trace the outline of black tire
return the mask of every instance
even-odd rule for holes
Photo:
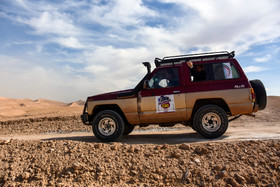
[[[194,125],[191,126],[191,127],[193,130],[197,132],[197,130],[196,130]]]
[[[99,112],[95,117],[92,123],[92,129],[94,134],[96,138],[104,142],[109,142],[114,141],[118,139],[122,136],[124,132],[125,126],[124,122],[122,118],[117,112],[110,110],[106,110]]]
[[[125,125],[125,127],[123,135],[127,135],[131,133],[134,129],[135,126],[128,123]]]
[[[208,105],[201,107],[195,114],[194,119],[194,123],[193,125],[195,130],[200,134],[206,138],[213,139],[213,138],[217,138],[223,135],[226,131],[228,127],[228,118],[226,112],[221,108],[215,105]]]
[[[256,102],[259,106],[258,110],[262,110],[266,108],[267,102],[267,96],[265,88],[263,84],[260,80],[251,80],[250,83],[252,87],[253,88],[256,95]]]

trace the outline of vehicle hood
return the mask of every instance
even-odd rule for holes
[[[132,89],[126,89],[128,90],[123,90],[119,91],[111,92],[100,94],[88,97],[88,101],[93,101],[106,100],[117,99],[121,99],[122,97],[122,95],[128,95],[134,90]]]

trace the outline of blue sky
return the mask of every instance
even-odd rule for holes
[[[202,0],[198,1],[184,0],[121,0],[115,1],[103,0],[87,0],[83,1],[73,0],[44,0],[0,0],[0,97],[23,98],[37,99],[42,98],[69,102],[81,99],[85,100],[87,96],[110,91],[133,88],[147,71],[140,62],[145,61],[153,62],[154,58],[172,55],[225,50],[230,51],[235,50],[237,59],[245,71],[249,79],[261,79],[267,88],[268,95],[280,95],[280,89],[278,81],[280,80],[280,0],[274,0]]]

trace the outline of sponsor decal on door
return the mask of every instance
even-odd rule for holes
[[[175,110],[175,108],[174,95],[160,95],[162,96],[157,96],[155,97],[156,101],[156,103],[157,113],[174,112]]]

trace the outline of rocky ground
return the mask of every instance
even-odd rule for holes
[[[9,104],[0,104],[0,186],[280,186],[280,137],[276,136],[259,139],[255,136],[251,139],[236,139],[230,140],[226,138],[211,142],[202,140],[197,134],[188,130],[187,139],[185,134],[176,134],[183,126],[177,124],[174,136],[166,135],[167,131],[158,127],[146,128],[148,135],[145,131],[139,136],[139,129],[119,142],[105,144],[97,142],[91,133],[90,137],[54,138],[45,139],[39,136],[50,134],[59,134],[72,133],[76,135],[82,132],[91,132],[91,128],[82,124],[79,117],[83,107],[78,103],[66,104],[44,100],[8,100]],[[280,132],[279,97],[269,97],[268,109],[259,112],[257,118],[252,118],[244,116],[230,124],[230,132],[235,130],[242,132],[246,127],[246,131],[255,130],[263,131],[271,128],[277,136]],[[188,141],[195,137],[196,142]],[[22,136],[29,136],[25,141]],[[230,133],[225,136],[233,136]],[[5,113],[2,111],[10,111]]]
[[[280,141],[278,140],[213,143],[200,144],[158,145],[130,145],[119,143],[111,143],[107,144],[99,143],[92,143],[69,141],[31,141],[7,140],[1,142],[0,161],[0,186],[20,186],[24,185],[39,186],[89,186],[91,185],[98,186],[181,186],[185,185],[196,186],[280,186]]]

